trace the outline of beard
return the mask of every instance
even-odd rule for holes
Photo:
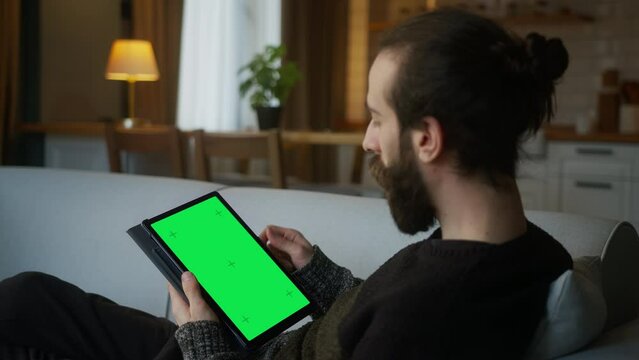
[[[369,169],[373,177],[384,190],[392,216],[399,230],[404,233],[413,235],[421,231],[425,231],[434,226],[436,211],[419,171],[415,155],[408,141],[401,141],[399,159],[388,166],[384,166],[378,154],[369,161]]]

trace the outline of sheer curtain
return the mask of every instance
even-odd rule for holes
[[[202,129],[209,131],[230,131],[251,127],[256,128],[256,117],[247,100],[240,100],[238,69],[250,60],[255,53],[262,50],[267,44],[279,44],[281,40],[281,0],[185,0],[184,4],[180,60],[177,114],[177,126],[183,130]]]

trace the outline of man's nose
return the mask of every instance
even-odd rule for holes
[[[364,151],[369,152],[379,153],[379,145],[377,132],[372,126],[369,122],[362,144]]]

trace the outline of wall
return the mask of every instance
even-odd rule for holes
[[[594,115],[597,107],[597,95],[600,85],[600,73],[607,68],[619,68],[621,81],[631,79],[639,80],[639,24],[636,20],[639,15],[639,0],[582,0],[579,1],[557,1],[569,6],[577,12],[594,17],[594,21],[590,23],[567,24],[559,25],[516,26],[512,28],[519,34],[524,35],[531,31],[536,31],[547,36],[560,37],[569,51],[570,64],[557,89],[557,101],[558,109],[555,124],[575,124],[577,117]]]
[[[119,118],[123,113],[123,82],[106,80],[104,76],[109,49],[112,41],[120,36],[120,1],[112,0],[41,0],[41,121],[94,121],[106,117]]]
[[[575,124],[577,118],[595,115],[597,106],[597,95],[600,85],[600,74],[607,68],[617,68],[620,72],[621,80],[639,80],[639,24],[636,20],[639,16],[639,0],[554,0],[548,2],[547,12],[555,12],[561,8],[570,8],[574,13],[587,15],[594,18],[594,22],[523,25],[506,25],[521,36],[533,31],[552,37],[560,37],[564,42],[569,52],[571,59],[569,67],[557,88],[557,113],[553,123],[558,124]],[[403,0],[392,1],[386,0],[368,0],[370,7],[370,18],[371,22],[388,21],[396,21],[421,11],[425,1]],[[438,6],[454,5],[465,3],[471,9],[477,10],[482,3],[486,10],[480,10],[486,15],[497,15],[504,12],[505,4],[512,2],[517,4],[521,12],[532,11],[534,0],[524,0],[500,1],[496,0],[437,0]],[[378,35],[376,31],[371,36],[371,46],[373,46]],[[401,14],[400,8],[410,13]],[[351,98],[357,97],[348,92]],[[351,0],[351,4],[359,1]]]

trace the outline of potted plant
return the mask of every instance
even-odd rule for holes
[[[242,97],[250,93],[250,104],[256,110],[260,129],[278,128],[281,110],[292,88],[301,76],[300,72],[296,64],[291,62],[283,63],[283,59],[286,53],[285,45],[274,46],[268,45],[264,51],[255,55],[251,61],[239,69],[239,74],[248,73],[248,77],[241,82],[239,89]]]

